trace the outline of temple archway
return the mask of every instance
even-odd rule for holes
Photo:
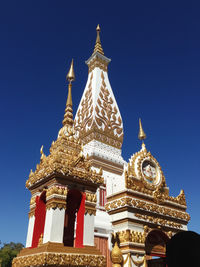
[[[166,256],[166,245],[169,239],[169,238],[165,233],[160,230],[159,230],[155,229],[157,230],[152,230],[147,236],[145,242],[145,249],[146,253],[147,265],[149,267],[162,267],[166,266],[165,258]]]
[[[67,198],[67,208],[65,212],[64,232],[63,241],[64,245],[67,246],[73,247],[74,245],[74,232],[75,228],[76,214],[80,208],[82,197],[83,196],[81,192],[77,190],[73,189],[72,189],[68,191]]]

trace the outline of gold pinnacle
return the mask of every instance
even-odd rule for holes
[[[68,89],[68,94],[66,106],[64,117],[63,124],[63,126],[68,125],[68,126],[72,126],[73,124],[73,119],[72,98],[72,81],[76,80],[75,79],[75,76],[73,66],[73,58],[71,64],[71,65],[68,73],[66,77],[69,82]]]
[[[146,135],[142,127],[141,119],[139,119],[139,132],[138,137],[141,141],[142,140],[146,139]]]
[[[72,59],[70,68],[68,73],[66,77],[66,78],[69,82],[70,83],[75,80],[75,77],[73,63],[73,59]]]
[[[103,55],[104,55],[103,49],[101,45],[100,36],[100,28],[99,23],[96,28],[97,34],[95,46],[93,54],[96,52],[98,52]]]

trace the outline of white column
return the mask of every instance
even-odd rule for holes
[[[64,224],[65,210],[66,209],[62,209],[60,210],[59,208],[53,209],[51,208],[46,211],[46,214],[45,225],[44,230],[43,243],[46,243],[50,241],[50,242],[63,243]]]
[[[91,215],[87,213],[84,216],[84,226],[83,241],[83,245],[94,246],[94,216],[93,214]]]
[[[32,243],[33,231],[34,229],[35,217],[34,215],[29,218],[28,230],[26,242],[26,247],[31,247]]]

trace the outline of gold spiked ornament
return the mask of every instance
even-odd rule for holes
[[[100,54],[104,55],[103,49],[101,45],[100,36],[100,28],[99,23],[96,28],[97,34],[95,46],[93,54],[96,52],[100,53]]]
[[[66,78],[69,82],[70,83],[75,80],[75,77],[73,63],[73,58],[71,64],[71,65],[68,73],[66,77]]]
[[[139,119],[139,132],[138,137],[141,141],[142,140],[146,139],[146,135],[142,127],[141,119]]]

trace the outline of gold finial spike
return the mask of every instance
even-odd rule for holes
[[[141,141],[142,140],[146,139],[146,135],[142,127],[141,119],[139,119],[139,132],[138,137]]]
[[[103,55],[104,55],[103,49],[101,45],[100,36],[100,28],[99,23],[96,28],[97,34],[95,46],[93,54],[96,52],[98,52]]]
[[[43,144],[40,149],[40,153],[41,155],[44,154],[43,151]]]
[[[70,69],[66,77],[69,82],[68,89],[68,94],[66,106],[64,117],[63,124],[63,126],[67,125],[72,126],[73,124],[73,119],[72,98],[72,81],[76,80],[75,79],[75,76],[73,66],[73,58],[71,64]]]
[[[66,78],[69,82],[70,83],[75,80],[74,67],[73,68],[74,63],[73,65],[73,58],[71,64],[71,65],[68,73],[66,77]]]

